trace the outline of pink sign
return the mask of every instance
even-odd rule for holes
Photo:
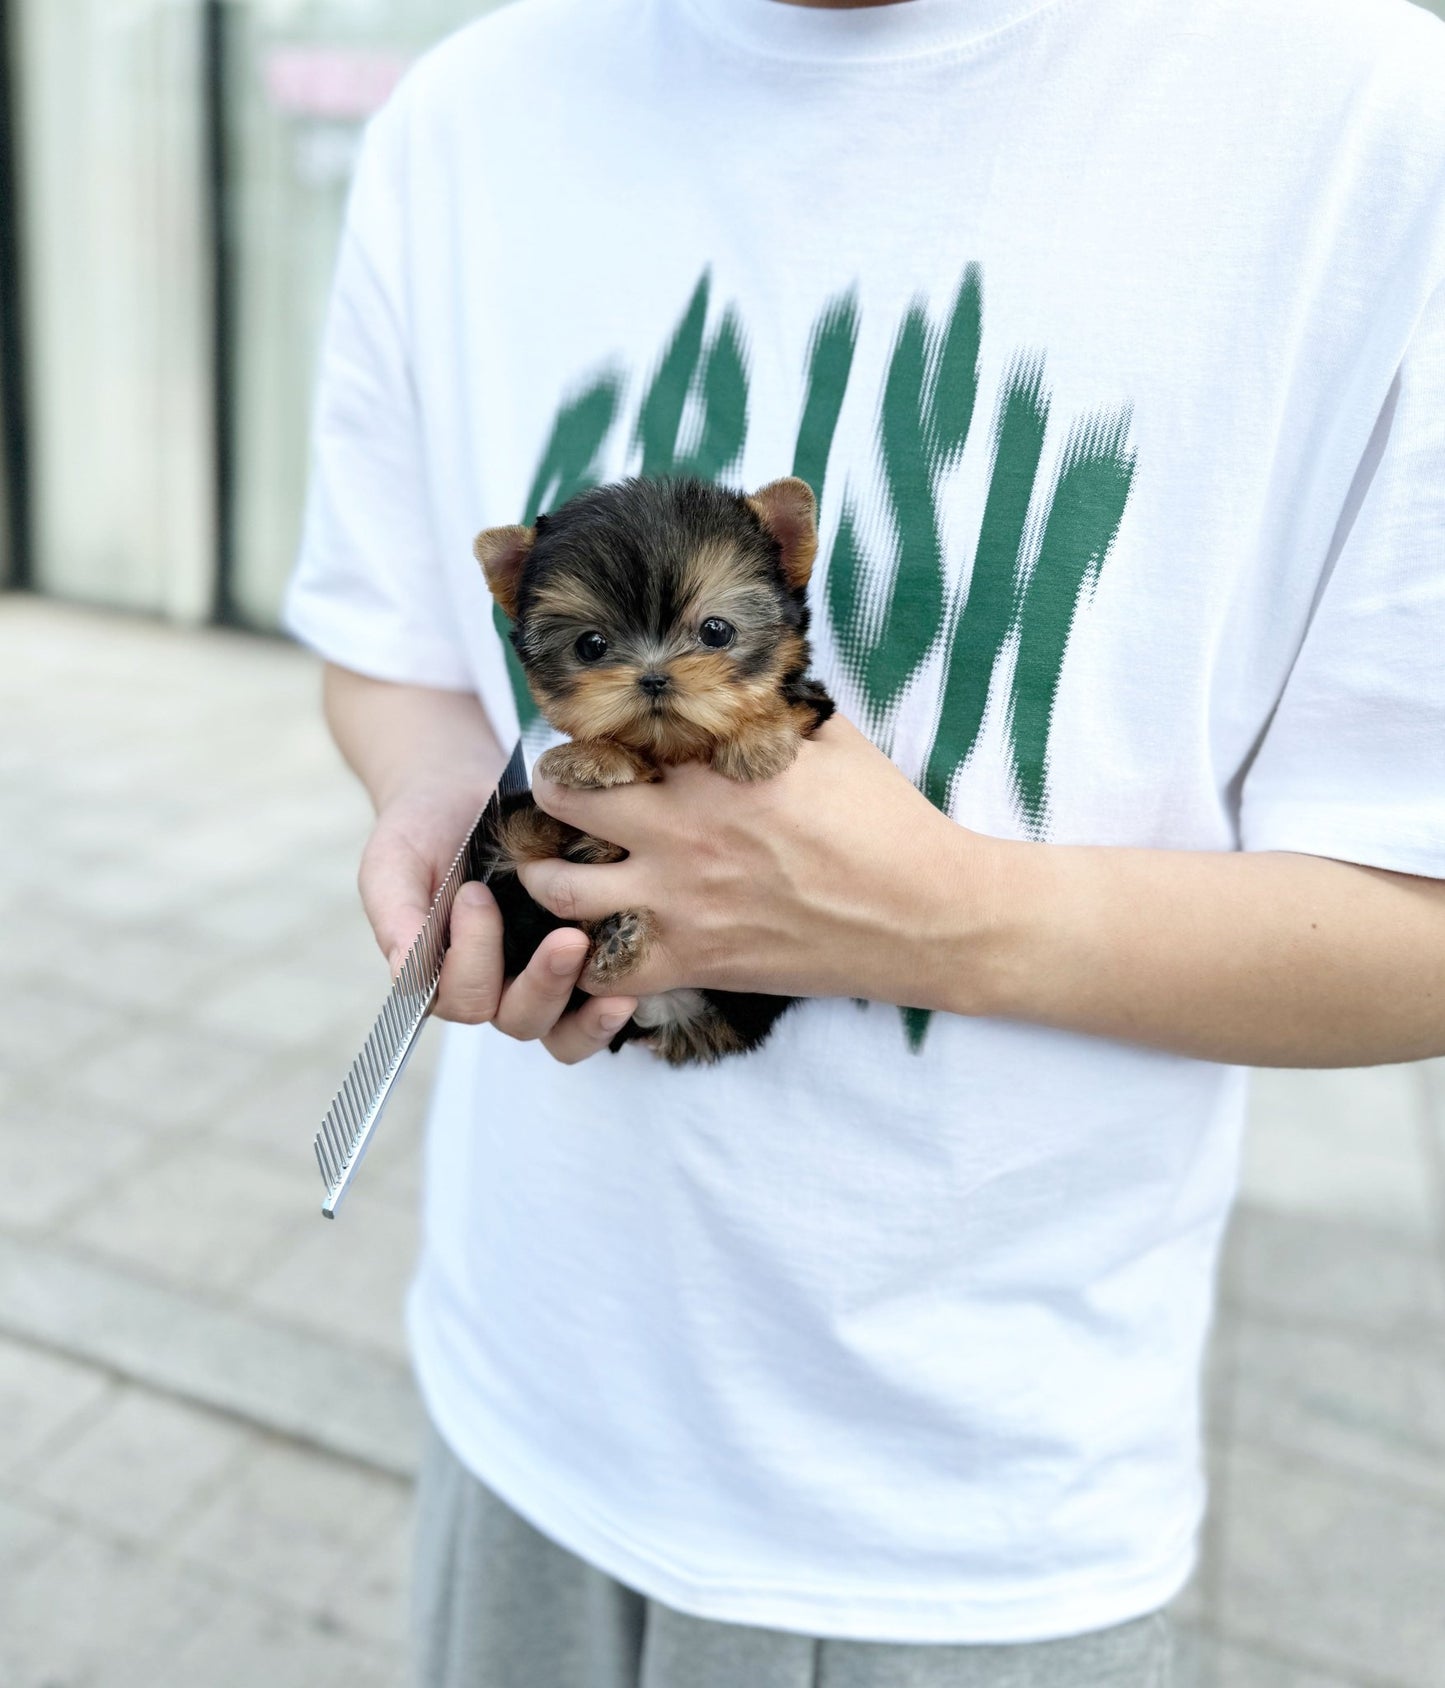
[[[276,108],[291,114],[342,120],[362,120],[382,106],[410,62],[404,55],[382,51],[329,46],[290,46],[270,49],[262,60],[262,80],[269,100]]]

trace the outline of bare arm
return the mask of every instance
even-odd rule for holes
[[[328,725],[344,757],[369,792],[378,815],[357,875],[362,900],[379,945],[394,972],[419,932],[438,885],[473,820],[499,777],[505,758],[479,701],[469,694],[378,681],[330,664],[324,673],[324,705]],[[490,1022],[512,1037],[541,1040],[556,1058],[572,1062],[598,1051],[632,1012],[634,999],[598,999],[576,1014],[565,1013],[589,946],[580,931],[551,933],[522,974],[509,984],[503,977],[500,915],[486,887],[470,884],[458,896],[436,1006],[439,1017],[470,1023]]]
[[[366,788],[378,810],[408,787],[432,786],[455,791],[458,804],[474,813],[497,780],[504,758],[479,699],[468,693],[381,682],[330,663],[323,670],[323,704],[328,727],[348,764]]]
[[[437,887],[468,827],[497,780],[504,759],[479,700],[468,694],[377,681],[329,664],[324,670],[323,697],[327,724],[346,761],[368,791],[379,819],[363,855],[360,879],[362,895],[379,944],[394,970],[419,930]]]
[[[1291,853],[1237,854],[1020,843],[984,837],[944,817],[849,723],[835,717],[805,746],[791,770],[759,785],[736,785],[699,766],[670,770],[662,783],[595,792],[565,791],[538,781],[537,800],[559,817],[629,849],[629,859],[615,865],[531,864],[522,875],[533,897],[568,917],[597,918],[614,908],[647,907],[658,917],[662,941],[629,985],[641,993],[689,984],[812,995],[858,996],[970,1015],[1008,1017],[1226,1062],[1318,1066],[1382,1063],[1445,1054],[1445,883]]]
[[[1141,1043],[1208,1059],[1264,1066],[1346,1066],[1409,1060],[1445,1054],[1445,883],[1304,855],[1281,853],[1234,854],[1034,845],[998,845],[992,960],[975,986],[980,1010]]]

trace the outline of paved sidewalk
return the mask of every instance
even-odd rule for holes
[[[414,1244],[421,1069],[410,1075],[338,1225],[323,1223],[309,1135],[385,986],[352,889],[367,810],[323,737],[313,662],[281,645],[0,598],[0,1380],[0,1688],[391,1688],[402,1683],[408,1491],[417,1412],[402,1361],[401,1296]],[[1445,1064],[1363,1073],[1261,1075],[1210,1385],[1215,1500],[1201,1575],[1182,1601],[1185,1688],[1439,1688],[1445,1673]]]

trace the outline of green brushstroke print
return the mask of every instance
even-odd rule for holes
[[[742,329],[735,311],[728,307],[710,343],[704,344],[711,276],[704,272],[662,357],[639,410],[634,437],[641,458],[635,473],[648,478],[689,475],[711,480],[721,478],[741,455],[747,431],[748,379]],[[696,447],[684,453],[681,438],[688,399],[693,396],[701,407],[702,425]]]
[[[1120,532],[1136,472],[1128,409],[1098,412],[1070,423],[1049,484],[1042,479],[1054,419],[1043,354],[1018,354],[1007,364],[988,436],[976,445],[989,453],[985,499],[970,570],[949,569],[943,513],[975,427],[983,347],[983,286],[980,268],[970,265],[937,320],[922,301],[909,305],[892,341],[874,416],[874,438],[884,498],[876,519],[850,487],[842,490],[820,603],[864,724],[885,748],[891,741],[903,697],[931,659],[939,657],[939,699],[918,785],[938,808],[950,812],[961,774],[978,752],[994,692],[1006,687],[1003,725],[1010,785],[1022,832],[1037,840],[1049,836],[1050,744],[1060,680],[1071,638]],[[640,398],[629,436],[632,473],[725,479],[741,461],[749,428],[749,369],[743,321],[729,304],[710,331],[712,281],[707,270],[699,278]],[[845,402],[854,386],[862,315],[856,287],[827,301],[809,335],[792,471],[810,483],[825,511],[831,458]],[[604,371],[561,408],[533,477],[524,518],[528,523],[598,480],[619,422],[624,380]],[[508,642],[509,671],[524,731],[539,720]],[[931,1020],[927,1009],[901,1010],[908,1045],[921,1049]]]
[[[1015,788],[1026,831],[1037,840],[1047,836],[1049,738],[1063,663],[1082,603],[1091,595],[1118,534],[1133,483],[1136,459],[1127,445],[1130,415],[1127,410],[1088,417],[1071,428],[1045,520],[1037,559],[1023,586],[1017,611],[1018,645],[1007,716]]]
[[[955,780],[974,752],[983,724],[993,672],[1016,621],[1017,588],[1022,566],[1028,513],[1042,455],[1049,414],[1041,359],[1017,360],[1008,373],[993,438],[993,466],[968,590],[956,614],[946,659],[937,725],[921,785],[931,802],[947,812]]]
[[[807,385],[791,472],[809,484],[822,507],[828,462],[852,367],[858,332],[857,290],[851,290],[828,303],[813,329],[807,354]]]
[[[921,304],[909,307],[892,348],[877,424],[879,451],[895,538],[892,576],[881,582],[860,548],[855,504],[846,497],[825,581],[825,598],[840,658],[859,691],[868,729],[886,743],[901,695],[943,634],[945,567],[939,508],[943,480],[960,458],[968,436],[977,390],[982,326],[980,273],[972,266],[965,273],[943,324],[935,328]]]

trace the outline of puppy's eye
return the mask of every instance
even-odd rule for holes
[[[585,663],[593,663],[599,661],[606,653],[608,649],[607,640],[597,631],[588,631],[577,639],[574,649],[579,659]]]
[[[704,645],[714,648],[723,648],[731,644],[735,637],[735,628],[727,621],[718,617],[709,617],[702,622],[699,631],[699,639]]]

